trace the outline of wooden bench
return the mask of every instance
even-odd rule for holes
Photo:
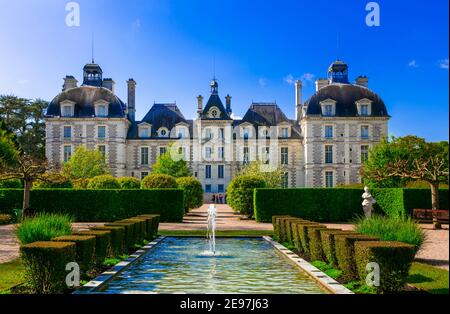
[[[420,222],[433,222],[433,219],[437,219],[440,222],[445,223],[449,223],[449,211],[447,210],[443,210],[421,209],[413,209],[413,218],[419,221]]]

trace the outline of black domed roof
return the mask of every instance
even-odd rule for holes
[[[335,116],[348,117],[354,117],[358,116],[358,112],[356,102],[363,99],[368,99],[372,101],[371,112],[371,116],[384,117],[388,117],[388,113],[385,105],[380,96],[368,88],[359,85],[349,84],[334,83],[320,89],[304,104],[307,106],[306,115],[322,115],[321,102],[327,99],[333,99],[336,103]]]
[[[108,89],[102,87],[86,86],[82,86],[80,87],[72,88],[64,91],[57,95],[50,103],[47,110],[47,116],[60,116],[61,112],[60,103],[66,100],[71,101],[75,103],[74,113],[73,117],[80,118],[93,117],[95,114],[95,108],[94,103],[101,99],[105,101],[109,104],[108,111],[108,117],[113,118],[121,118],[125,117],[126,105],[115,95]]]

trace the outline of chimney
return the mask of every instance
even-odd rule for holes
[[[302,82],[299,80],[298,79],[295,83],[295,115],[296,121],[300,121],[301,117],[302,97]]]
[[[113,93],[115,93],[115,82],[110,78],[107,78],[103,79],[102,87],[103,85],[103,87],[108,89]]]
[[[203,99],[204,99],[202,95],[199,95],[197,98],[198,105],[198,109],[197,111],[199,118],[202,113],[203,109],[202,106],[203,108]]]
[[[368,86],[368,77],[366,76],[358,76],[355,82],[356,86],[357,85],[363,86],[367,88]]]
[[[127,103],[128,113],[129,119],[134,122],[135,120],[135,100],[136,82],[134,81],[135,80],[131,78],[127,81],[128,91],[128,105]]]
[[[323,78],[318,78],[320,79],[316,80],[316,92],[318,91],[322,88],[329,85],[329,81],[328,80]]]
[[[78,81],[72,76],[67,76],[64,78],[63,91],[73,88],[76,88],[77,86]]]
[[[226,97],[225,96],[226,102],[226,111],[229,115],[230,114],[232,113],[231,106],[231,100],[232,98],[228,93]]]

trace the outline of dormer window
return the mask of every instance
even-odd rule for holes
[[[151,136],[151,125],[148,124],[144,122],[138,126],[139,136],[141,138],[150,138]]]
[[[100,105],[98,108],[98,112],[97,116],[103,117],[107,116],[107,109],[105,105]]]
[[[372,101],[368,99],[362,99],[356,102],[359,116],[370,116],[371,114],[371,107]]]
[[[281,130],[281,137],[284,138],[288,138],[289,136],[289,129],[287,127],[283,127]]]
[[[333,109],[332,105],[325,105],[324,107],[324,111],[323,115],[326,116],[332,116],[333,114]]]
[[[266,127],[262,127],[260,131],[260,134],[261,138],[270,138],[270,130]]]
[[[369,112],[368,109],[368,105],[361,105],[361,109],[360,114],[362,116],[366,116],[370,115],[367,113]]]
[[[72,116],[72,106],[68,105],[70,106],[63,106],[62,109],[62,116],[64,117],[68,117]]]
[[[60,103],[61,109],[61,116],[64,117],[73,117],[74,115],[74,109],[75,103],[69,100],[65,100]]]
[[[320,103],[321,105],[322,115],[326,117],[334,116],[335,114],[335,106],[336,102],[335,101],[331,99],[326,99],[328,100],[325,100]]]
[[[168,137],[169,133],[169,131],[165,128],[160,128],[158,131],[159,138],[160,137]]]
[[[217,107],[213,107],[209,110],[208,117],[214,119],[220,118],[220,112],[218,108]]]

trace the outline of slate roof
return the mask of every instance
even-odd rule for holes
[[[214,106],[218,108],[220,112],[220,116],[216,119],[219,120],[229,120],[231,119],[224,106],[218,94],[214,94],[211,94],[206,105],[203,110],[201,117],[203,119],[211,119],[213,118],[209,118],[208,113],[210,109],[210,108]]]
[[[253,103],[247,111],[242,120],[241,123],[247,122],[252,124],[255,126],[274,126],[279,124],[283,122],[291,122],[289,120],[278,106],[277,104],[273,103]]]
[[[320,89],[310,99],[305,102],[306,107],[307,105],[306,115],[322,115],[320,102],[329,99],[336,101],[336,117],[357,117],[358,115],[356,101],[366,98],[372,101],[371,117],[389,117],[386,107],[380,96],[368,88],[360,85],[348,84],[334,83]]]
[[[108,89],[102,87],[86,86],[82,86],[63,91],[54,98],[49,104],[46,115],[49,116],[60,116],[61,112],[60,103],[65,100],[69,100],[75,102],[74,114],[73,118],[84,118],[93,117],[95,114],[95,108],[94,103],[99,100],[103,100],[109,103],[108,116],[110,118],[124,118],[125,116],[126,105],[115,95]]]

